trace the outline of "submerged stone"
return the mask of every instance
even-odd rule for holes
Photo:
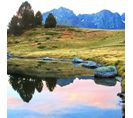
[[[45,57],[43,57],[42,60],[51,60],[49,61],[55,60],[55,58]]]
[[[84,67],[91,68],[97,68],[98,66],[96,62],[94,61],[87,61],[81,65]]]
[[[75,63],[83,63],[85,61],[77,57],[74,58],[73,58],[72,62]]]

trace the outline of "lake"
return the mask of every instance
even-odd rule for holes
[[[9,82],[8,83],[7,100],[8,110],[7,108],[8,118],[108,118],[122,118],[122,110],[121,99],[116,95],[121,92],[121,87],[120,83],[114,79],[97,79],[93,77],[94,70],[92,69],[83,68],[81,65],[75,65],[68,61],[52,61],[54,62],[48,61],[38,61],[27,59],[28,60],[20,59],[12,59],[8,61],[8,78]]]

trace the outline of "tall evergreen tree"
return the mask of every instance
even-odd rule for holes
[[[42,15],[40,11],[38,11],[35,16],[35,24],[38,25],[42,25]]]
[[[45,28],[52,28],[56,27],[56,25],[57,23],[55,18],[51,12],[46,19],[45,24]]]
[[[33,27],[35,24],[34,16],[34,12],[33,11],[25,10],[24,11],[22,15],[22,22],[24,29],[28,29]]]
[[[19,8],[19,9],[17,13],[18,18],[22,19],[22,24],[24,29],[27,29],[33,27],[35,23],[34,15],[34,11],[33,11],[31,6],[30,3],[28,3],[27,1],[23,3],[22,4]]]
[[[32,8],[30,4],[31,3],[29,3],[26,1],[22,3],[18,10],[17,15],[21,18],[25,10],[29,10],[29,12]]]
[[[11,20],[9,24],[9,28],[8,33],[16,35],[20,35],[23,31],[23,29],[21,21],[18,17],[14,15]]]

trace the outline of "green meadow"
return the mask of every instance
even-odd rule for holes
[[[7,40],[8,44],[7,43],[8,48],[8,52],[12,53],[15,56],[29,58],[35,58],[42,57],[46,56],[51,57],[68,58],[79,57],[83,59],[90,60],[94,60],[100,63],[107,65],[114,65],[116,66],[118,70],[118,74],[123,77],[122,83],[122,87],[124,92],[125,84],[125,30],[110,30],[90,29],[81,28],[67,27],[47,28],[42,27],[38,27],[30,30],[26,31],[20,36],[14,36],[12,35],[8,36]],[[8,62],[10,61],[12,60],[8,60]]]

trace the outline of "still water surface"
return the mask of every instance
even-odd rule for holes
[[[116,96],[119,91],[120,93],[121,86],[120,88],[120,83],[118,82],[113,86],[109,86],[98,84],[92,79],[80,79],[77,78],[73,79],[61,79],[53,81],[47,82],[49,81],[42,81],[41,87],[43,85],[42,89],[40,91],[34,88],[35,90],[33,93],[32,98],[28,101],[30,102],[24,102],[24,101],[20,95],[20,90],[16,91],[15,92],[11,85],[12,84],[8,84],[8,118],[108,118],[121,118],[122,113],[121,112],[120,98]],[[32,83],[27,83],[25,84],[29,84],[28,87]],[[26,88],[21,88],[24,89]]]
[[[8,60],[8,75],[9,73],[8,80],[9,78],[8,87],[7,97],[8,113],[7,111],[8,118],[122,118],[122,107],[120,103],[121,99],[117,95],[117,93],[121,92],[121,88],[120,83],[113,79],[95,79],[92,75],[94,70],[90,70],[83,68],[79,65],[74,65],[70,62],[46,62],[23,60]],[[19,73],[24,73],[21,75],[11,75],[13,74],[17,74]]]

